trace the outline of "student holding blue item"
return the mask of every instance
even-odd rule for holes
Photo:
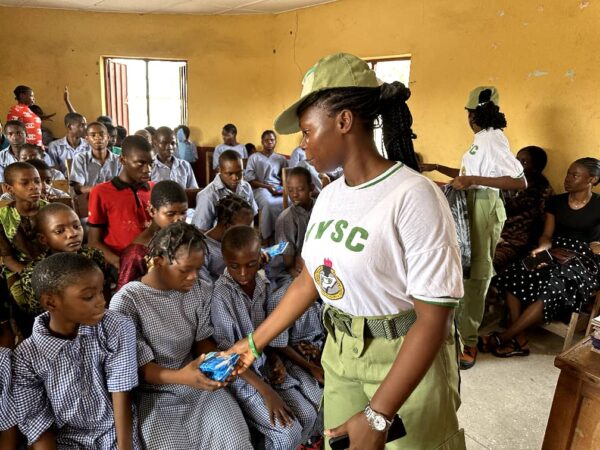
[[[255,230],[248,226],[239,225],[231,228],[226,232],[222,242],[223,256],[228,270],[216,281],[211,306],[211,316],[214,327],[214,333],[219,349],[227,349],[235,342],[252,331],[262,323],[267,313],[267,305],[272,301],[278,302],[273,297],[282,295],[283,291],[272,292],[271,287],[267,279],[259,273],[261,254],[260,239]],[[264,436],[266,450],[294,449],[306,442],[312,436],[317,416],[315,405],[301,391],[300,382],[288,374],[283,376],[277,384],[270,382],[268,376],[269,367],[265,355],[255,360],[251,369],[231,383],[230,388],[236,397],[250,425]],[[275,339],[271,346],[287,346],[287,339]]]
[[[238,404],[228,391],[223,388],[225,384],[211,380],[198,369],[206,354],[216,349],[210,317],[211,287],[197,278],[206,253],[205,237],[195,227],[184,222],[176,222],[160,230],[148,245],[149,271],[141,280],[128,283],[113,297],[110,308],[129,316],[133,321],[137,330],[138,365],[142,381],[136,395],[140,424],[140,435],[144,449],[228,449],[252,449],[249,432]]]
[[[198,156],[196,146],[190,140],[190,129],[185,125],[180,125],[176,130],[177,148],[178,146],[177,155],[179,158],[188,162],[192,164],[198,160]]]

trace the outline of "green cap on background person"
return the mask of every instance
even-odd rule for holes
[[[479,86],[472,90],[469,94],[465,109],[470,110],[474,110],[480,105],[489,101],[499,107],[499,94],[497,89],[493,86]]]
[[[280,114],[275,121],[274,127],[279,134],[292,134],[300,131],[297,114],[297,108],[307,96],[314,92],[332,88],[353,87],[377,87],[381,84],[373,71],[365,61],[353,55],[346,53],[336,53],[323,58],[307,71],[303,79],[303,88],[299,99]]]

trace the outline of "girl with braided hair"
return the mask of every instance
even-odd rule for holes
[[[471,265],[469,277],[464,280],[464,294],[457,317],[459,331],[464,344],[463,352],[460,358],[460,369],[469,369],[475,365],[477,353],[477,335],[484,313],[486,296],[491,280],[494,275],[493,258],[506,218],[506,212],[499,190],[521,191],[527,187],[523,166],[511,152],[508,141],[502,130],[507,124],[504,114],[499,110],[499,95],[497,89],[491,86],[482,86],[476,88],[470,93],[465,107],[469,125],[474,134],[474,142],[463,156],[460,170],[437,164],[421,164],[422,171],[436,170],[453,178],[452,185],[453,189],[467,190],[467,206],[469,218],[471,249]]]
[[[322,191],[313,208],[306,232],[302,252],[305,265],[272,313],[245,339],[239,341],[228,351],[240,354],[240,373],[247,369],[270,342],[291,326],[320,296],[325,304],[324,323],[328,333],[321,360],[324,371],[324,420],[327,438],[349,435],[350,447],[363,450],[404,449],[465,449],[464,434],[459,428],[456,412],[460,403],[458,388],[458,361],[453,324],[454,311],[462,294],[462,272],[455,228],[447,201],[435,184],[417,172],[417,164],[412,144],[411,118],[406,102],[411,92],[400,83],[381,85],[367,63],[352,55],[342,53],[324,57],[304,76],[302,97],[277,118],[274,129],[283,134],[301,131],[308,160],[322,173],[342,165],[344,174]],[[401,416],[407,431],[406,437],[386,444],[391,424],[397,413]],[[388,159],[380,155],[374,141],[373,130],[380,117]]]
[[[139,416],[139,433],[144,449],[252,449],[249,432],[238,404],[226,389],[221,389],[226,385],[207,378],[198,368],[207,353],[216,350],[210,318],[210,307],[212,288],[198,277],[206,252],[205,236],[193,225],[180,221],[169,225],[157,232],[148,245],[149,272],[138,281],[129,282],[113,297],[110,308],[130,317],[137,328],[137,353],[140,381],[136,397]]]
[[[224,272],[226,266],[223,257],[221,249],[221,241],[226,231],[234,225],[252,225],[254,213],[251,205],[241,197],[235,194],[231,194],[217,201],[216,208],[217,224],[205,233],[208,252],[205,258],[203,269],[203,278],[215,282]]]
[[[181,185],[171,180],[166,180],[156,183],[151,192],[149,213],[152,218],[152,224],[138,235],[129,246],[125,248],[120,257],[119,274],[116,288],[116,292],[130,281],[137,280],[147,272],[146,256],[148,251],[148,244],[158,231],[172,223],[185,220],[187,211],[187,196]]]

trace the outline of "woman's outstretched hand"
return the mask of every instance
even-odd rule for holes
[[[248,342],[248,338],[245,338],[235,343],[231,348],[226,351],[222,352],[223,355],[238,354],[240,357],[238,361],[236,369],[232,373],[233,376],[237,376],[241,374],[251,367],[256,358],[255,357],[251,350]]]

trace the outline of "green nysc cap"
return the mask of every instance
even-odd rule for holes
[[[299,99],[280,114],[275,121],[274,126],[276,131],[281,134],[292,134],[300,131],[297,113],[298,107],[310,93],[332,88],[347,87],[377,87],[381,84],[366,62],[356,56],[346,53],[336,53],[323,58],[307,71],[303,79],[303,88]]]
[[[465,108],[469,110],[475,110],[478,106],[486,103],[490,101],[499,107],[499,94],[497,89],[493,86],[479,86],[472,90],[469,94]]]

